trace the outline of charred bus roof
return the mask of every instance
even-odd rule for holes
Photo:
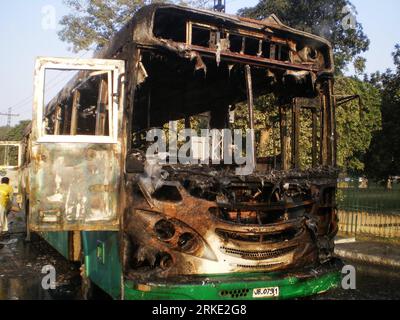
[[[143,8],[136,14],[132,21],[133,33],[133,41],[139,45],[163,47],[181,53],[187,51],[195,50],[204,53],[210,53],[218,50],[216,43],[203,41],[201,31],[208,30],[219,32],[221,41],[228,33],[230,45],[225,42],[220,46],[221,54],[230,59],[239,58],[238,60],[263,66],[299,70],[310,70],[329,73],[333,73],[333,56],[330,43],[323,38],[285,26],[274,14],[261,21],[210,11],[166,4],[154,4]],[[278,57],[278,47],[289,52]],[[269,50],[272,45],[276,45],[274,58]],[[293,54],[292,60],[288,55]],[[238,39],[242,43],[237,43]],[[243,48],[239,47],[243,44]]]
[[[169,4],[153,4],[144,7],[137,12],[130,22],[126,25],[111,39],[109,43],[95,54],[95,58],[107,59],[120,58],[121,53],[128,45],[133,44],[139,48],[166,52],[195,63],[195,71],[202,69],[207,72],[207,63],[206,59],[216,61],[218,66],[222,60],[229,68],[235,64],[242,65],[247,64],[263,70],[267,69],[267,77],[278,83],[275,87],[268,90],[276,95],[289,95],[295,97],[307,97],[316,96],[315,89],[315,84],[321,76],[332,76],[334,71],[333,52],[330,43],[323,38],[285,26],[274,14],[261,21],[210,11]],[[87,78],[84,73],[80,71],[47,106],[47,114],[51,113],[59,103],[66,103],[71,97],[71,92],[80,86]],[[261,80],[259,85],[255,84],[255,94],[262,94],[266,92]],[[245,96],[241,96],[223,103],[236,103],[242,101]],[[213,85],[211,80],[209,88]]]

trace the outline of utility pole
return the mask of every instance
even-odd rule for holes
[[[8,108],[8,113],[0,113],[0,116],[6,116],[7,118],[7,127],[9,131],[11,126],[11,121],[12,117],[19,117],[19,114],[12,114],[12,108]],[[5,146],[4,151],[4,165],[8,166],[9,164],[9,147],[7,146]]]
[[[0,113],[0,116],[7,116],[7,127],[10,128],[11,126],[11,121],[12,117],[18,117],[21,115],[17,114],[12,114],[12,108],[9,108],[8,111],[8,113]]]
[[[226,0],[214,0],[214,10],[220,12],[225,12],[226,8]]]

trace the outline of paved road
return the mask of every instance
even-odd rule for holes
[[[0,300],[5,299],[31,299],[36,300],[77,299],[81,299],[80,292],[80,280],[78,267],[70,263],[44,242],[38,239],[30,243],[25,243],[22,234],[11,236],[10,243],[0,250]],[[400,272],[382,267],[353,263],[357,271],[357,290],[353,290],[347,291],[340,289],[335,290],[324,295],[312,298],[317,300],[326,299],[332,300],[381,299],[400,299]],[[57,289],[48,291],[42,289],[41,282],[43,275],[40,270],[46,265],[54,265],[57,271]],[[346,264],[352,264],[350,261]]]
[[[67,261],[44,241],[37,236],[33,236],[31,242],[25,242],[25,215],[21,212],[19,213],[12,213],[9,217],[11,237],[4,240],[5,245],[0,251],[0,300],[4,299],[13,300],[45,300],[68,299],[80,299],[80,277],[78,267]],[[42,268],[49,265],[54,266],[57,271],[56,277],[57,285],[57,290],[43,290],[41,283],[45,274],[42,274]]]
[[[316,299],[351,300],[400,300],[400,273],[398,269],[386,268],[387,267],[374,266],[357,262],[345,261],[345,264],[352,265],[356,268],[356,290],[347,290],[339,289],[335,290],[316,298]]]
[[[23,234],[14,235],[9,239],[5,240],[6,244],[0,251],[0,300],[39,300],[80,299],[80,279],[78,267],[67,261],[46,243],[38,238],[29,243],[25,243]],[[57,290],[43,290],[41,284],[43,277],[42,268],[47,265],[54,266],[57,271],[56,277],[57,285]]]

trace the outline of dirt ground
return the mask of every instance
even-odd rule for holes
[[[11,213],[9,217],[10,235],[0,242],[4,246],[0,251],[0,300],[35,300],[80,299],[80,280],[79,267],[69,262],[51,247],[37,235],[33,235],[30,242],[25,242],[25,215],[22,213]],[[48,265],[54,266],[57,271],[56,278],[56,290],[44,290],[41,285],[42,280],[46,273],[42,273],[42,268]]]

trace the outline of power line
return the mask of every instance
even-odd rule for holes
[[[67,75],[61,78],[59,81],[55,82],[54,81],[60,77],[62,73],[59,73],[46,83],[45,89],[50,90],[48,89],[52,89],[64,81],[70,76],[68,75]],[[29,96],[31,97],[28,97],[16,104],[9,108],[19,110],[27,105],[32,103],[33,97],[34,96]]]
[[[19,102],[15,104],[8,108],[15,109],[15,108],[17,109],[26,104],[32,100],[32,99],[31,95],[30,97],[27,97]]]
[[[14,117],[18,117],[21,115],[17,114],[12,114],[12,108],[10,108],[12,107],[8,108],[8,113],[0,113],[0,116],[7,116],[7,127],[10,128],[11,126],[11,118]]]
[[[29,103],[31,103],[33,99],[33,95],[30,96],[25,98],[16,103],[7,109],[9,110],[10,108],[15,110],[16,109],[18,110],[25,106]],[[48,89],[51,84],[58,78],[60,77],[61,73],[60,73],[54,77],[50,80],[48,82],[46,85],[46,89]],[[89,48],[88,51],[84,52],[77,58],[75,59],[79,59],[81,58],[85,55],[91,51],[95,50],[95,47],[91,47],[93,48]],[[55,85],[59,84],[60,83],[68,77],[68,74],[67,76],[62,79],[62,80],[57,82]],[[3,115],[7,115],[5,114],[0,114]],[[50,87],[53,88],[54,86]]]

